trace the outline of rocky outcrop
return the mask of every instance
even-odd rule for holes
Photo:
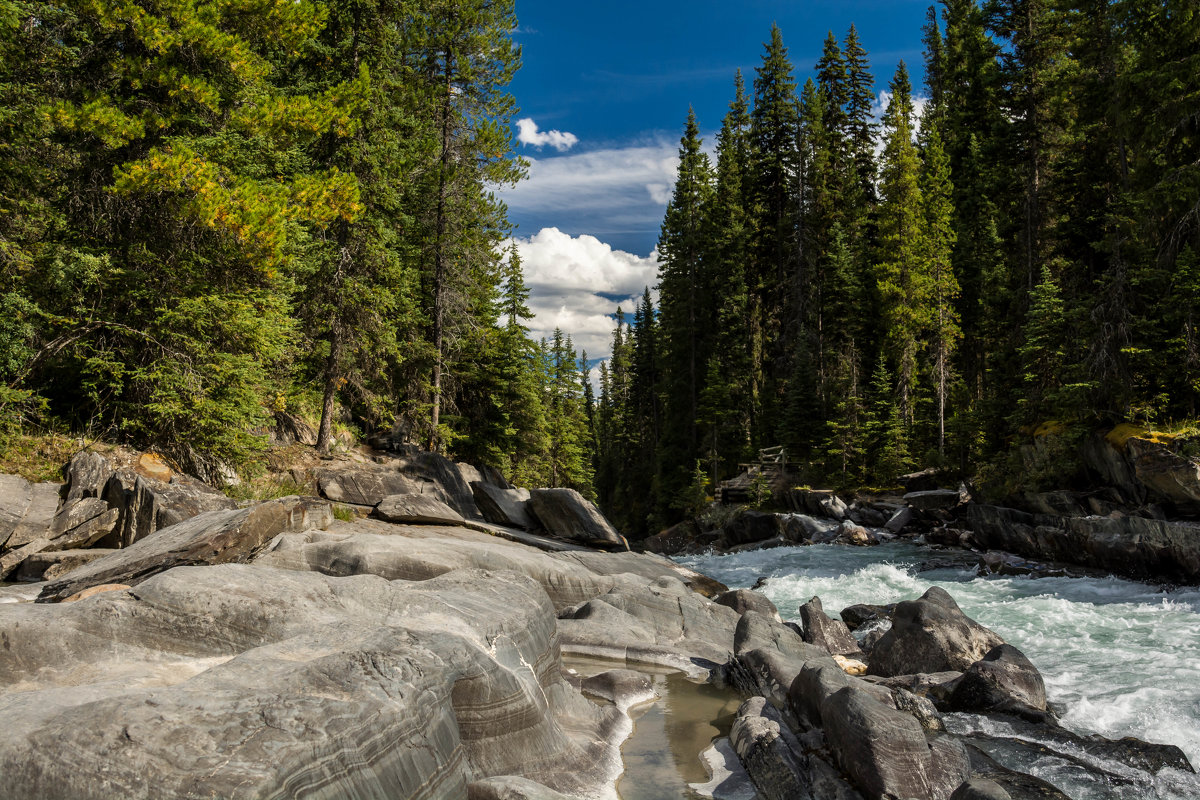
[[[740,615],[752,610],[776,621],[781,621],[777,608],[771,600],[759,592],[747,589],[738,589],[725,592],[714,598],[714,602],[731,608]]]
[[[400,524],[460,525],[465,521],[460,514],[445,504],[427,495],[411,494],[407,495],[391,495],[382,499],[372,512],[374,516],[386,522]]]
[[[46,536],[58,508],[60,484],[51,483],[32,483],[16,475],[0,475],[0,548],[17,549]]]
[[[758,696],[748,700],[740,707],[730,733],[730,739],[734,749],[764,800],[812,800],[811,787],[807,775],[807,762],[799,742],[775,709]]]
[[[1012,509],[982,505],[970,505],[969,518],[975,540],[981,548],[1009,551],[1026,557],[1053,560],[1106,570],[1135,579],[1165,579],[1183,583],[1200,583],[1200,523],[1174,522],[1134,516],[1094,517],[1057,517],[1030,514]]]
[[[458,571],[416,585],[367,577],[343,579],[253,565],[222,566],[173,569],[123,591],[117,590],[65,605],[4,605],[0,611],[0,704],[7,732],[0,740],[0,771],[7,796],[31,798],[269,797],[467,797],[469,784],[495,776],[517,775],[551,790],[573,795],[594,793],[610,782],[619,767],[615,738],[624,731],[619,710],[595,706],[562,681],[552,605],[533,581],[511,573]]]
[[[62,599],[91,586],[107,583],[138,584],[152,576],[179,566],[245,562],[279,533],[327,527],[333,519],[329,503],[313,498],[290,497],[263,503],[248,508],[206,513],[164,529],[127,547],[72,571],[63,579],[47,584],[39,598],[39,602],[51,602]]]
[[[438,483],[389,470],[376,468],[356,467],[352,468],[333,468],[317,471],[317,483],[321,496],[331,501],[350,505],[374,507],[388,496],[410,494],[426,494],[443,503],[450,504],[449,496]]]
[[[166,528],[206,512],[233,509],[237,505],[233,500],[204,483],[179,473],[171,474],[167,482],[150,476],[148,471],[129,468],[119,468],[114,471],[105,486],[102,497],[111,508],[119,509],[119,518],[112,540],[101,540],[101,546],[127,547],[161,529]]]
[[[897,605],[890,630],[880,638],[873,648],[868,661],[869,671],[872,675],[889,676],[957,670],[965,670],[1003,642],[996,634],[967,617],[948,593],[939,587],[931,587],[919,600],[902,602]]]
[[[575,490],[566,488],[533,489],[527,506],[545,531],[552,536],[602,549],[627,550],[628,545],[623,538],[593,504],[588,501]]]
[[[803,631],[804,641],[818,646],[832,655],[837,655],[858,657],[862,655],[862,651],[846,624],[840,620],[834,620],[824,613],[819,597],[814,597],[798,609]]]
[[[527,504],[530,498],[530,491],[524,488],[508,489],[477,480],[471,484],[474,500],[486,521],[498,525],[526,530],[530,530],[536,527],[536,522],[529,512]]]
[[[1003,712],[1042,717],[1047,710],[1044,680],[1037,669],[1019,649],[1007,644],[1001,644],[990,651],[980,660],[971,665],[957,682],[946,704],[952,711]]]

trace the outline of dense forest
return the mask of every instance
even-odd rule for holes
[[[813,79],[798,87],[779,29],[774,28],[750,87],[736,74],[733,100],[716,137],[715,164],[703,148],[697,120],[689,114],[679,153],[677,180],[661,231],[658,307],[647,293],[629,319],[619,316],[597,406],[597,490],[602,503],[626,531],[645,532],[694,510],[709,483],[727,477],[763,447],[783,445],[811,480],[843,487],[886,484],[912,468],[934,466],[962,475],[1008,468],[1020,443],[1049,433],[1069,435],[1123,419],[1167,426],[1196,418],[1200,385],[1200,8],[1188,1],[943,0],[924,26],[925,91],[916,95],[903,62],[892,77],[881,120],[872,115],[874,76],[854,26],[840,39],[829,33]]]
[[[323,451],[337,436],[400,429],[415,443],[498,469],[524,484],[576,486],[591,491],[586,390],[581,363],[568,337],[533,343],[519,261],[501,248],[511,229],[492,189],[521,179],[526,165],[512,153],[509,82],[520,62],[512,0],[0,0],[0,446],[22,431],[54,430],[155,448],[202,476],[256,469],[275,419],[290,413],[312,421]]]

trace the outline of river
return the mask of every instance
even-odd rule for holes
[[[952,569],[918,572],[918,565],[935,553],[912,543],[896,542],[869,548],[828,545],[780,548],[739,554],[682,557],[677,560],[734,588],[752,587],[759,578],[767,579],[761,590],[776,604],[785,620],[798,618],[797,608],[816,594],[829,614],[856,603],[884,604],[917,597],[934,584],[947,590],[966,613],[1023,651],[1043,674],[1050,703],[1059,711],[1064,726],[1080,734],[1097,733],[1109,738],[1134,736],[1146,741],[1179,745],[1194,765],[1200,766],[1200,588],[1168,590],[1116,578],[977,577],[973,571]],[[1166,800],[1200,800],[1200,778],[1167,768],[1154,777],[1118,764],[1094,764],[1110,776],[1101,779],[1069,761],[1046,757],[1009,765],[1048,780],[1076,800],[1128,800],[1132,797]],[[1005,734],[986,718],[952,714],[947,721],[951,730]]]

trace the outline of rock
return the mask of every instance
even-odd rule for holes
[[[926,731],[944,732],[946,729],[940,714],[935,705],[929,698],[915,694],[903,688],[892,689],[892,700],[897,710],[911,714]]]
[[[0,474],[0,548],[16,549],[23,547],[36,540],[48,536],[50,526],[59,505],[59,483],[31,483],[18,476]]]
[[[581,690],[586,694],[606,700],[625,712],[634,705],[652,701],[659,696],[654,689],[652,678],[644,673],[623,669],[607,671],[584,679],[581,683]]]
[[[1125,448],[1126,456],[1132,464],[1135,477],[1140,484],[1145,487],[1151,497],[1167,502],[1181,513],[1192,515],[1200,515],[1200,461],[1178,454],[1165,445],[1147,438],[1132,437],[1126,441]]]
[[[445,504],[427,495],[391,495],[380,501],[373,511],[374,516],[386,522],[397,524],[461,525],[464,521],[462,516]]]
[[[850,658],[840,655],[834,654],[832,658],[839,668],[848,675],[857,676],[865,675],[867,671],[867,665],[862,661]]]
[[[713,598],[716,603],[732,608],[739,614],[752,610],[776,621],[781,622],[777,607],[764,595],[755,591],[744,589],[738,589],[725,592]]]
[[[481,474],[471,466],[452,462],[438,453],[420,451],[397,458],[394,466],[401,474],[437,485],[445,495],[444,501],[467,519],[478,519],[482,516],[475,502],[470,482],[483,480]]]
[[[67,502],[54,518],[49,534],[54,546],[50,549],[62,550],[88,546],[113,531],[118,521],[120,513],[118,509],[110,509],[104,500],[92,497]]]
[[[452,505],[449,497],[440,485],[432,481],[413,477],[394,471],[376,468],[351,468],[347,469],[326,469],[317,471],[317,481],[320,494],[330,501],[362,506],[376,506],[387,496],[402,494],[425,494],[448,505]]]
[[[868,660],[869,670],[872,675],[890,676],[966,669],[1003,642],[996,634],[967,617],[947,592],[939,587],[931,587],[919,600],[902,602],[897,605],[891,628],[874,646]]]
[[[543,785],[519,776],[499,776],[473,782],[466,786],[466,800],[573,800],[568,796],[553,790]]]
[[[938,749],[931,747],[921,726],[913,716],[886,706],[862,690],[847,686],[826,699],[821,706],[827,741],[839,765],[866,797],[876,799],[889,795],[899,798],[916,798],[920,800],[945,800],[968,775],[968,764],[965,750],[952,739]]]
[[[124,591],[132,588],[130,585],[114,583],[112,584],[104,584],[88,588],[78,592],[64,599],[62,602],[67,603],[77,602],[99,594],[117,591]]]
[[[799,743],[775,710],[759,696],[748,700],[740,707],[730,733],[730,742],[764,800],[812,800],[807,776],[807,766]]]
[[[866,623],[876,620],[890,620],[895,610],[896,604],[888,604],[883,606],[866,604],[856,604],[843,609],[840,613],[841,619],[851,631],[856,631]]]
[[[15,570],[28,558],[49,548],[52,541],[44,536],[17,548],[9,551],[0,556],[0,580],[4,579]]]
[[[887,520],[883,527],[888,531],[894,534],[898,534],[914,520],[915,516],[910,508],[905,507],[898,510]]]
[[[779,515],[771,513],[750,510],[746,510],[738,513],[725,524],[721,534],[726,546],[730,547],[759,542],[782,536],[784,532],[783,524]]]
[[[820,508],[824,515],[835,520],[843,520],[847,519],[848,508],[845,502],[835,495],[825,499],[820,502]]]
[[[31,555],[22,562],[14,574],[14,578],[19,581],[45,581],[54,580],[87,563],[116,552],[115,548],[88,548],[63,551],[44,551]]]
[[[596,547],[619,550],[628,550],[628,545],[596,507],[572,488],[534,489],[530,492],[529,509],[538,520],[545,531],[557,537]]]
[[[934,490],[939,488],[938,479],[938,473],[937,469],[932,467],[921,471],[899,476],[898,479],[904,487],[906,493]]]
[[[173,470],[160,455],[153,453],[143,453],[136,462],[135,471],[143,477],[163,483],[170,483],[174,474]]]
[[[67,493],[64,500],[68,503],[88,498],[99,498],[103,496],[104,489],[113,473],[113,469],[107,458],[97,453],[86,451],[81,451],[73,456],[65,468],[66,486]]]
[[[1200,583],[1200,524],[1159,520],[1133,516],[1064,518],[1030,514],[1013,509],[973,504],[968,507],[968,516],[976,543],[980,548],[1007,551],[1029,558],[1057,561],[1110,571],[1123,576],[1144,580],[1165,580],[1181,583]]]
[[[822,519],[818,519],[802,514],[790,514],[780,518],[783,524],[785,536],[793,542],[799,543],[803,542],[822,543],[831,542],[836,536],[841,524]]]
[[[748,773],[740,761],[728,737],[719,737],[708,748],[700,753],[700,759],[711,779],[704,784],[692,783],[688,787],[701,797],[716,798],[720,800],[757,800],[758,794]]]
[[[685,520],[669,528],[646,538],[641,542],[641,546],[645,551],[667,556],[688,552],[701,538],[702,532],[694,520]]]
[[[309,446],[315,446],[317,442],[317,430],[300,416],[286,411],[275,410],[274,415],[274,427],[272,434],[275,443],[286,446],[297,443]]]
[[[799,608],[799,614],[804,633],[804,641],[822,648],[832,655],[849,656],[859,656],[863,653],[844,622],[830,618],[824,612],[819,597],[814,597]]]
[[[168,484],[139,474],[133,470],[117,469],[105,487],[103,498],[110,507],[119,510],[119,519],[113,535],[100,540],[100,546],[127,547],[157,531],[209,511],[234,509],[237,505],[233,500],[210,486],[183,474],[175,474]]]
[[[948,510],[956,507],[963,502],[959,491],[947,489],[935,489],[924,491],[910,492],[904,495],[902,499],[913,509],[924,512],[939,510]]]
[[[181,567],[148,578],[130,590],[109,592],[82,602],[55,605],[5,604],[0,612],[0,696],[7,734],[0,738],[0,764],[5,796],[144,799],[162,797],[467,797],[467,785],[489,775],[518,776],[567,796],[594,796],[605,789],[621,770],[616,739],[628,730],[619,711],[589,702],[562,679],[553,607],[534,581],[507,572],[457,571],[417,584],[367,577],[341,578],[240,563],[201,568]],[[76,768],[63,770],[64,751]]]
[[[879,702],[887,705],[893,703],[890,690],[870,684],[846,673],[828,658],[809,660],[796,675],[788,689],[787,704],[797,719],[812,728],[821,728],[824,724],[822,717],[822,704],[835,693],[846,687],[851,687],[869,694]]]
[[[950,800],[1012,800],[1011,796],[1004,788],[994,781],[987,778],[977,777],[970,779],[964,783],[951,795]]]
[[[118,552],[92,562],[73,571],[67,577],[47,584],[38,602],[54,602],[89,587],[106,583],[124,583],[136,586],[149,577],[177,566],[244,562],[280,533],[328,527],[332,520],[332,510],[327,502],[313,498],[289,497],[262,503],[242,509],[208,512],[164,529]]]
[[[842,544],[857,546],[869,546],[878,544],[878,542],[866,529],[848,520],[842,522],[836,534],[835,541]]]
[[[537,526],[527,507],[530,496],[528,489],[504,489],[485,482],[477,481],[471,484],[474,500],[485,520],[493,524],[525,530],[531,530]]]

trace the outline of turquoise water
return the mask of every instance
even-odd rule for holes
[[[685,557],[678,560],[735,588],[752,586],[759,578],[768,578],[761,590],[778,606],[784,619],[796,619],[798,606],[817,594],[831,616],[853,603],[889,603],[917,597],[934,584],[946,589],[969,615],[1023,651],[1042,672],[1050,702],[1060,709],[1063,725],[1080,734],[1097,733],[1112,739],[1131,735],[1146,741],[1179,745],[1195,766],[1200,766],[1200,590],[1192,587],[1171,591],[1115,578],[1082,578],[976,577],[972,571],[945,570],[917,573],[917,566],[932,551],[904,542],[869,548],[823,545],[782,548],[741,554]],[[1123,785],[1099,783],[1056,761],[1043,759],[1043,763],[1014,765],[1050,781],[1077,800],[1142,797],[1169,800],[1200,800],[1200,778],[1167,769],[1157,776],[1134,775]],[[986,719],[954,719],[954,727],[986,727]],[[1111,771],[1124,775],[1128,768],[1106,765]]]

